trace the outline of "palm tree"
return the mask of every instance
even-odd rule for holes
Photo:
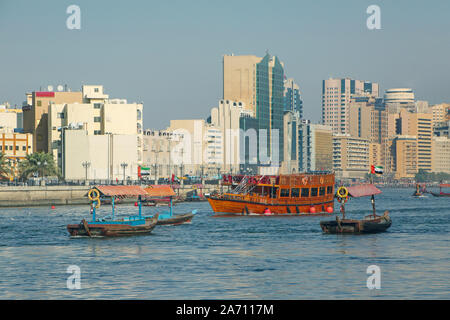
[[[9,163],[8,163],[4,153],[0,153],[0,177],[4,178],[8,178],[10,176],[11,172],[11,168]]]
[[[60,177],[59,171],[55,163],[52,155],[48,153],[42,152],[38,152],[31,154],[27,155],[25,159],[19,163],[19,171],[21,179],[28,179],[31,175],[36,174],[41,177],[48,176],[56,176]]]

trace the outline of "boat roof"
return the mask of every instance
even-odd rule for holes
[[[382,191],[378,189],[375,185],[371,184],[364,184],[360,185],[357,185],[349,187],[347,187],[348,192],[351,197],[361,197],[370,196],[383,193],[382,192]]]
[[[107,196],[130,197],[143,196],[147,195],[147,192],[140,186],[129,186],[109,185],[102,185],[98,186],[94,186],[93,188],[97,189],[100,193],[100,195]]]
[[[144,189],[146,193],[146,196],[155,197],[160,197],[175,196],[176,194],[170,185],[151,185]]]
[[[440,187],[450,187],[450,184],[440,184]]]

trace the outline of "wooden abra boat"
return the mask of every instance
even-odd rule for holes
[[[450,184],[440,184],[440,189],[439,193],[431,192],[430,190],[429,194],[430,192],[433,196],[438,197],[450,197],[450,193],[446,193],[442,192],[442,188],[446,188],[450,187]]]
[[[230,191],[212,194],[207,198],[216,216],[296,216],[319,215],[328,215],[333,212],[334,200],[334,189],[335,177],[333,173],[323,172],[316,172],[305,174],[293,174],[274,176],[242,176],[244,175],[233,176],[229,175],[222,178],[222,188],[228,186]]]
[[[321,221],[320,225],[324,233],[339,234],[347,233],[354,234],[384,232],[391,226],[392,222],[387,210],[382,216],[376,215],[375,206],[374,195],[382,192],[372,184],[368,184],[366,185],[360,185],[347,188],[343,187],[339,188],[336,195],[341,204],[342,220],[337,215],[335,221]],[[362,220],[350,219],[345,219],[345,203],[349,197],[358,197],[371,196],[371,200],[373,209],[373,214],[366,216]]]
[[[145,190],[147,193],[146,199],[153,199],[155,200],[162,197],[169,199],[169,212],[159,213],[155,215],[151,215],[144,217],[149,220],[154,219],[154,216],[157,216],[157,225],[177,225],[181,224],[190,223],[196,213],[196,209],[190,213],[178,215],[173,215],[173,197],[177,195],[170,186],[164,185],[155,185],[151,186],[148,186]]]
[[[146,195],[145,190],[138,186],[97,186],[88,191],[88,196],[91,201],[91,205],[92,221],[88,222],[84,219],[78,224],[71,224],[67,225],[67,229],[71,236],[103,237],[114,236],[124,236],[146,234],[150,233],[157,224],[158,214],[151,219],[145,219],[142,215],[142,205],[141,198]],[[135,216],[130,216],[118,219],[115,219],[115,202],[116,198],[123,198],[126,197],[138,197],[139,215]],[[102,218],[96,218],[96,211],[101,205],[102,198],[110,198],[112,207],[112,214]]]

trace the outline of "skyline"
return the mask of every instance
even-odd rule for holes
[[[125,98],[130,102],[142,102],[144,106],[144,128],[165,129],[171,119],[205,119],[222,97],[222,56],[226,54],[263,56],[266,51],[284,61],[287,78],[293,78],[299,84],[304,105],[304,117],[315,122],[320,121],[322,80],[332,77],[347,77],[379,83],[381,97],[386,89],[401,87],[412,88],[418,100],[426,100],[433,104],[449,101],[447,75],[450,70],[445,54],[450,48],[448,40],[450,24],[445,15],[450,9],[450,3],[442,0],[432,7],[421,1],[398,1],[391,3],[384,1],[349,1],[337,3],[326,1],[304,4],[286,1],[262,5],[253,1],[227,3],[199,1],[190,4],[174,1],[161,3],[136,1],[111,5],[104,1],[61,1],[56,4],[51,2],[1,1],[0,6],[0,43],[5,46],[0,55],[2,78],[0,88],[0,103],[7,101],[20,107],[26,92],[44,89],[49,85],[67,84],[73,91],[80,90],[83,84],[102,84],[112,98]],[[378,4],[381,10],[381,30],[370,30],[366,28],[367,6]],[[81,30],[66,29],[67,6],[77,4],[81,10]],[[279,25],[273,22],[280,16]]]

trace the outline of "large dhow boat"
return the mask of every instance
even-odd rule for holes
[[[78,224],[71,224],[67,225],[67,229],[71,236],[102,237],[108,237],[123,236],[147,234],[151,232],[157,224],[158,218],[158,214],[149,219],[142,216],[142,198],[148,195],[146,191],[141,186],[96,186],[89,190],[87,195],[90,201],[92,218],[89,222],[84,219]],[[119,218],[115,216],[116,212],[115,205],[116,200],[125,198],[137,198],[138,210],[138,215],[127,216]],[[97,216],[96,212],[100,207],[103,200],[107,200],[111,203],[112,209],[111,215],[100,217]]]
[[[337,234],[359,234],[384,232],[391,226],[392,222],[388,211],[385,211],[382,216],[376,215],[375,200],[374,196],[383,193],[372,184],[366,184],[364,185],[359,185],[348,187],[339,187],[336,193],[336,197],[341,205],[342,220],[336,215],[336,220],[326,221],[321,221],[320,225],[324,233]],[[345,216],[345,204],[350,197],[356,198],[361,197],[367,197],[371,196],[372,210],[372,214],[366,216],[362,219],[347,219]]]
[[[252,176],[240,175],[226,175],[222,177],[222,188],[229,188],[227,192],[219,192],[213,193],[207,198],[216,216],[294,216],[327,215],[333,213],[334,199],[334,190],[335,178],[334,173],[326,172],[314,172],[316,173],[293,174],[273,176],[263,175]]]

